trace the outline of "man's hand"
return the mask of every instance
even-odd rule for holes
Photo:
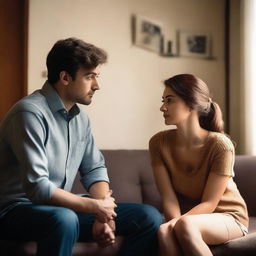
[[[115,241],[115,222],[112,220],[107,223],[103,223],[95,219],[95,221],[93,225],[92,234],[93,232],[93,237],[100,247],[106,247],[114,243]]]
[[[115,217],[116,217],[116,212],[115,214],[114,208],[118,206],[114,203],[115,200],[112,196],[111,198],[112,191],[109,191],[103,199],[96,199],[97,203],[96,219],[101,222],[103,223],[107,223]]]

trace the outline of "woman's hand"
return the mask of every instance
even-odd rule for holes
[[[166,224],[168,224],[168,228],[171,229],[173,229],[175,225],[179,219],[181,217],[176,217],[178,218],[174,218],[167,222]]]

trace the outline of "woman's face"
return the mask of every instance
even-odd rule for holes
[[[163,93],[162,100],[163,103],[160,109],[163,113],[166,125],[178,125],[187,120],[191,113],[191,109],[185,104],[184,100],[180,97],[170,88],[166,86]]]

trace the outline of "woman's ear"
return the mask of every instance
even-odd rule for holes
[[[62,84],[67,85],[69,84],[71,78],[69,74],[65,71],[61,71],[59,75],[59,78],[61,79],[59,79]]]

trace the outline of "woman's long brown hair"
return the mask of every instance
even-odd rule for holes
[[[189,108],[197,110],[199,114],[199,122],[201,127],[209,131],[224,133],[224,123],[221,110],[218,104],[212,101],[208,87],[201,79],[191,74],[179,74],[168,79],[164,81],[165,86],[171,88],[178,96],[182,98]]]

